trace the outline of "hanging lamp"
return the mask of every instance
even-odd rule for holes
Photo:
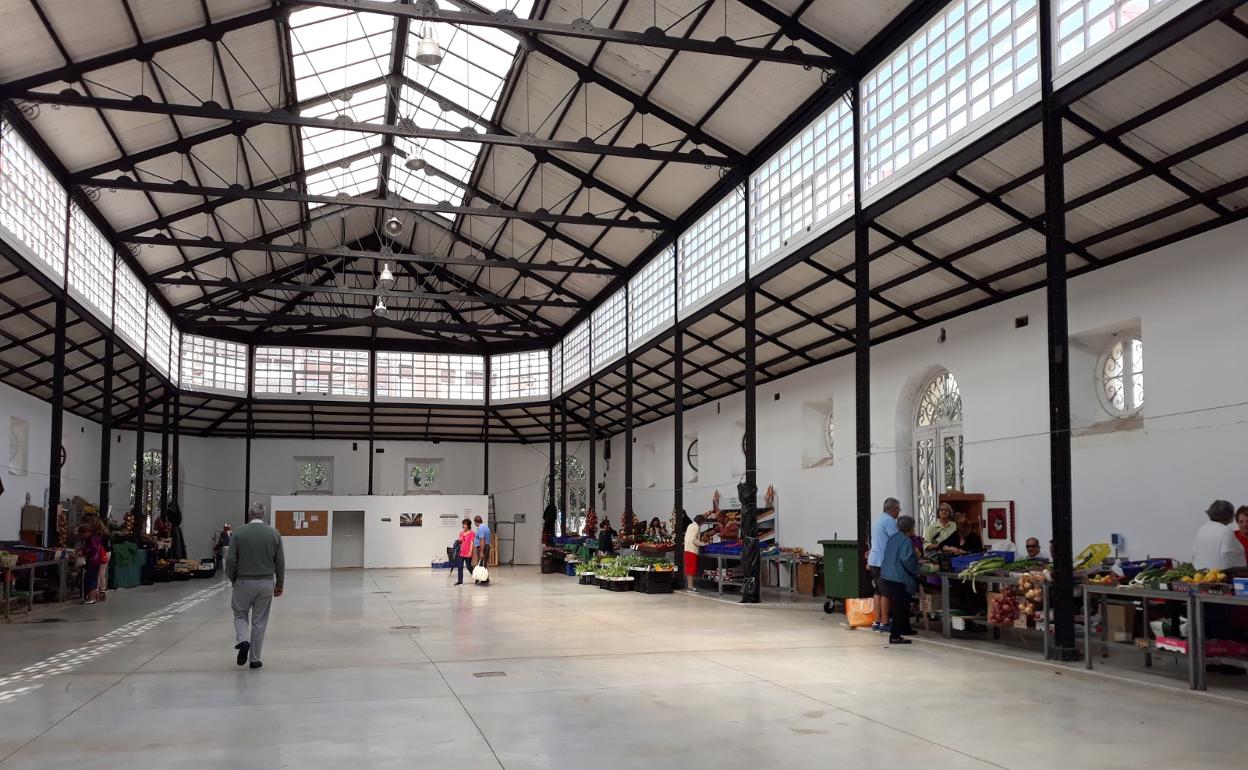
[[[422,26],[420,38],[416,48],[415,60],[420,64],[432,67],[439,65],[443,58],[443,54],[430,25],[426,24]]]
[[[383,268],[378,278],[378,282],[384,289],[389,290],[394,284],[395,278],[388,265],[388,263],[383,263]]]
[[[373,314],[378,317],[385,317],[387,314],[387,309],[382,297],[378,295],[375,307],[373,309]]]

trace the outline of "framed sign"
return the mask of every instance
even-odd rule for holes
[[[275,515],[275,527],[283,537],[298,536],[328,536],[328,511],[304,511],[276,510]]]

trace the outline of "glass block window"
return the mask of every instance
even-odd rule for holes
[[[352,350],[275,347],[260,347],[255,350],[253,392],[257,395],[311,395],[345,397],[367,397],[369,393],[369,356],[366,351]]]
[[[853,203],[853,135],[852,112],[843,98],[752,175],[750,186],[751,265],[764,262],[797,236],[815,230]]]
[[[511,399],[545,399],[549,397],[549,350],[536,350],[517,353],[496,355],[491,357],[490,367],[491,371],[490,395],[491,403]]]
[[[627,337],[627,286],[616,292],[594,311],[591,317],[593,331],[592,368],[595,373],[617,359],[625,352]]]
[[[947,9],[862,82],[865,187],[877,185],[1038,82],[1038,14],[1036,0],[955,0]]]
[[[332,494],[333,482],[333,457],[294,457],[294,464],[295,477],[293,486],[295,494],[306,493]]]
[[[102,320],[111,325],[112,319],[113,271],[115,255],[111,245],[77,205],[73,205],[71,209],[68,259],[67,264],[67,285],[70,293],[85,304]]]
[[[64,276],[67,195],[54,176],[6,120],[0,123],[0,233],[31,261],[59,281]]]
[[[172,324],[168,315],[153,298],[149,297],[147,312],[147,328],[145,353],[146,359],[162,373],[169,375],[170,348]]]
[[[182,339],[180,374],[181,385],[184,389],[242,395],[247,394],[247,348],[245,344],[187,334]]]
[[[711,296],[718,289],[735,283],[744,275],[745,257],[745,215],[744,188],[738,188],[727,195],[709,212],[680,236],[678,250],[680,291],[678,311],[683,311]]]
[[[172,384],[176,386],[179,385],[182,335],[175,327],[171,331],[171,346],[169,374],[169,378]]]
[[[138,352],[145,351],[145,320],[148,298],[145,288],[131,269],[117,259],[115,268],[114,329]]]
[[[484,357],[471,355],[432,354],[386,351],[378,351],[377,356],[377,398],[428,400],[447,400],[484,402]]]
[[[563,392],[563,384],[564,380],[563,371],[563,347],[561,343],[550,350],[551,366],[550,389],[552,398],[559,395]]]
[[[590,350],[591,322],[586,320],[573,329],[564,339],[562,344],[563,354],[563,389],[566,390],[582,381],[588,376],[590,368]]]
[[[657,256],[631,279],[628,285],[628,339],[630,349],[636,349],[641,343],[675,323],[674,249],[670,247]]]
[[[1171,0],[1062,0],[1058,5],[1056,17],[1057,63],[1060,67],[1112,37],[1125,27],[1157,7],[1167,4]]]

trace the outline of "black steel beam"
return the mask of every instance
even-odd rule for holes
[[[382,293],[387,300],[391,298],[477,303],[488,306],[526,306],[571,308],[580,307],[578,303],[562,300],[503,297],[489,294],[481,295],[402,290],[392,289],[383,291],[377,288],[370,288],[310,283],[296,283],[254,280],[239,281],[224,279],[191,277],[187,278],[164,278],[157,282],[181,286],[188,285],[234,289],[247,292],[249,296],[266,291],[279,291],[303,294],[330,294],[374,297]],[[421,308],[421,312],[440,312],[435,309]],[[215,311],[210,308],[204,308],[203,313],[210,314]]]
[[[741,45],[730,39],[703,40],[669,36],[660,27],[651,27],[643,31],[622,30],[595,26],[589,19],[578,19],[568,23],[524,18],[505,8],[494,13],[467,10],[455,11],[441,8],[431,0],[418,0],[413,6],[374,0],[278,0],[285,5],[310,5],[388,15],[411,21],[432,22],[500,29],[523,39],[539,35],[595,40],[600,42],[671,50],[824,69],[849,69],[853,63],[853,57],[843,51],[828,51],[817,54],[806,53],[794,45],[778,50]]]
[[[88,96],[68,88],[56,93],[7,90],[0,86],[0,97],[18,102],[151,114],[230,122],[243,126],[270,124],[316,129],[349,131],[384,136],[518,147],[527,147],[570,153],[613,156],[652,161],[686,163],[707,166],[732,166],[731,158],[706,153],[696,148],[685,153],[654,149],[646,146],[619,146],[598,144],[591,141],[569,141],[477,132],[467,128],[455,131],[422,128],[411,120],[401,121],[396,125],[353,121],[345,118],[316,118],[301,116],[280,108],[264,112],[229,109],[210,101],[197,105],[155,101],[143,95],[127,98]]]
[[[112,333],[104,337],[105,347],[103,362],[104,370],[100,383],[102,394],[102,405],[99,413],[101,429],[99,468],[99,490],[98,509],[101,517],[108,517],[110,504],[112,428],[114,344]]]

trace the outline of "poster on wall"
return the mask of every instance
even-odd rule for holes
[[[283,536],[328,536],[328,511],[301,511],[279,510],[275,512],[275,525],[279,533]]]
[[[400,514],[399,527],[423,527],[423,513],[402,513]]]
[[[444,513],[439,515],[440,526],[448,528],[459,528],[460,526],[461,518],[455,514],[451,513]]]

